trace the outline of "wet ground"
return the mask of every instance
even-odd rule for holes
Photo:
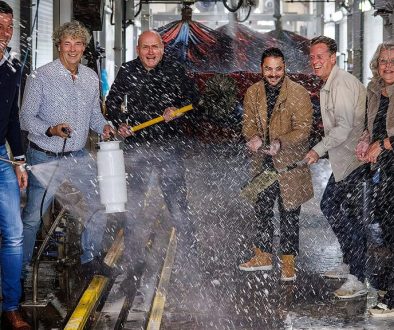
[[[297,260],[297,278],[294,284],[281,282],[277,258],[273,270],[269,272],[243,272],[238,269],[238,265],[249,257],[254,228],[252,206],[238,198],[239,189],[248,177],[248,159],[241,148],[221,145],[197,145],[188,159],[188,183],[190,207],[195,215],[200,243],[198,253],[198,265],[197,270],[179,257],[174,266],[184,270],[173,274],[162,325],[162,329],[394,329],[394,320],[377,320],[368,316],[367,308],[376,303],[377,293],[371,288],[368,297],[347,301],[335,299],[332,292],[343,283],[339,280],[326,280],[319,274],[339,264],[342,260],[338,241],[319,209],[319,202],[330,173],[330,169],[327,159],[312,167],[314,181],[315,197],[303,206],[300,223],[300,254]],[[279,227],[275,232],[279,235]]]
[[[368,314],[366,309],[376,303],[377,293],[372,287],[367,297],[346,301],[337,300],[332,293],[343,281],[325,279],[319,274],[341,263],[341,252],[336,238],[319,209],[319,201],[330,173],[328,162],[324,159],[312,168],[314,181],[315,197],[302,207],[300,223],[300,254],[297,259],[297,280],[293,283],[281,283],[278,259],[275,259],[274,269],[269,272],[241,272],[237,266],[250,256],[254,229],[254,213],[252,205],[240,199],[239,190],[249,177],[248,167],[249,159],[240,145],[205,144],[197,142],[188,153],[186,163],[189,207],[195,222],[199,243],[195,251],[188,251],[179,246],[172,274],[162,321],[161,329],[269,329],[394,329],[394,319],[373,319]],[[147,197],[146,206],[153,224],[158,217],[165,224],[168,220],[168,214],[156,188],[152,186]],[[40,295],[44,296],[49,292],[57,290],[59,283],[53,271],[54,265],[46,266],[45,279],[41,280]],[[147,299],[148,294],[153,294],[157,279],[155,275],[143,277],[138,299]],[[56,327],[47,313],[60,314],[52,305],[41,317],[36,329],[50,329]],[[140,325],[130,319],[125,324],[124,329],[141,329]],[[166,243],[157,236],[156,248],[161,251]],[[64,312],[66,304],[60,300],[60,311]],[[153,177],[150,184],[156,183]]]

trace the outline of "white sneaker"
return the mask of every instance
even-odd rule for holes
[[[387,305],[383,303],[380,303],[375,306],[369,309],[369,313],[374,317],[394,317],[394,308],[389,309]]]
[[[335,296],[341,299],[349,299],[365,295],[368,293],[366,285],[358,280],[354,275],[349,274],[348,277],[347,281],[338,289],[334,292]]]
[[[387,292],[388,291],[382,290],[378,290],[377,293],[378,298],[383,299]]]
[[[331,270],[327,271],[326,272],[322,274],[322,276],[327,278],[338,279],[347,278],[350,272],[349,265],[343,263],[339,265]]]

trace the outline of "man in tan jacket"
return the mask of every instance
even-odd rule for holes
[[[344,264],[337,269],[326,273],[325,277],[347,278],[347,281],[334,293],[338,298],[348,299],[367,294],[364,282],[365,277],[366,241],[366,235],[364,226],[362,222],[362,196],[360,187],[365,169],[361,162],[356,158],[355,151],[358,140],[363,131],[366,105],[366,89],[357,78],[336,66],[336,58],[337,46],[334,40],[328,37],[320,36],[311,40],[310,61],[315,74],[323,80],[324,84],[320,92],[321,113],[324,127],[324,138],[310,150],[305,157],[309,164],[317,162],[320,157],[327,153],[333,173],[329,179],[321,201],[321,209],[337,237],[342,250]]]
[[[244,101],[243,133],[247,142],[247,146],[250,151],[263,156],[261,164],[263,168],[279,170],[302,159],[308,149],[308,139],[310,132],[312,120],[312,106],[309,95],[305,88],[289,79],[285,74],[285,62],[283,53],[277,48],[271,48],[264,51],[261,62],[261,66],[263,79],[249,88],[246,93]],[[281,238],[282,281],[291,281],[295,279],[295,257],[298,253],[299,241],[299,219],[301,204],[313,197],[313,190],[311,176],[308,167],[304,165],[288,171],[280,173],[279,180],[259,194],[257,203],[255,207],[257,222],[257,235],[255,243],[255,256],[238,267],[243,271],[272,270],[273,209],[277,199],[280,216]]]

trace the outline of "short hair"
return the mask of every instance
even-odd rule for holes
[[[160,34],[160,33],[155,30],[145,30],[147,31],[143,31],[139,36],[137,42],[137,47],[141,46],[140,45],[140,40],[143,35],[149,32],[150,33],[152,33],[157,36],[159,40],[161,45],[164,46],[164,43]]]
[[[320,36],[313,38],[310,42],[310,46],[316,45],[317,44],[322,43],[326,45],[330,54],[336,54],[337,52],[337,44],[335,40],[331,38],[324,36]]]
[[[379,44],[370,62],[369,66],[372,72],[372,81],[376,81],[380,80],[380,77],[378,71],[379,62],[380,53],[385,50],[389,50],[394,51],[394,39],[392,39]]]
[[[265,58],[270,57],[277,57],[282,58],[282,59],[285,64],[285,60],[283,52],[278,48],[274,47],[272,47],[265,50],[264,51],[261,58],[261,65],[262,65],[265,59]]]
[[[91,37],[89,32],[87,28],[81,23],[79,21],[73,20],[74,21],[64,23],[64,24],[60,26],[53,32],[52,39],[56,47],[59,46],[59,45],[61,41],[64,37],[69,36],[74,39],[79,38],[83,39],[83,44],[88,45]]]
[[[13,17],[13,9],[4,1],[0,1],[0,13],[7,14],[11,14]]]

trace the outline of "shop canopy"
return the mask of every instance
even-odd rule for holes
[[[231,47],[232,39],[228,36],[220,32],[214,30],[200,23],[190,20],[180,20],[168,24],[157,29],[161,36],[165,45],[165,55],[175,60],[185,64],[186,68],[191,72],[208,72],[225,73],[237,71],[233,59],[233,52]]]
[[[260,72],[261,55],[265,48],[278,47],[283,51],[287,65],[287,72],[295,74],[312,74],[309,62],[309,40],[295,33],[284,30],[272,31],[264,34],[254,31],[242,24],[233,22],[214,30],[200,23],[190,20],[179,20],[168,24],[158,29],[165,44],[165,52],[166,56],[185,64],[187,69],[191,72],[204,73],[212,72],[221,73],[243,72],[256,73]]]
[[[287,72],[294,74],[311,74],[312,72],[309,63],[309,40],[295,33],[284,30],[274,30],[263,34],[253,30],[240,23],[232,22],[217,29],[217,31],[224,33],[232,38],[232,48],[236,56],[236,61],[239,71],[252,72],[260,72],[260,68],[261,56],[264,50],[270,47],[277,47],[284,53],[287,66]]]
[[[270,45],[280,48],[284,54],[287,66],[287,72],[295,74],[312,74],[312,70],[309,61],[309,48],[310,43],[309,39],[290,31],[279,29],[281,30],[274,30],[267,33],[263,34],[269,41],[270,39]]]
[[[261,56],[264,49],[274,46],[274,41],[267,36],[255,31],[240,23],[233,22],[222,26],[215,30],[231,37],[231,48],[234,55],[234,59],[236,63],[237,71],[248,72],[254,72],[259,73],[260,71]]]

